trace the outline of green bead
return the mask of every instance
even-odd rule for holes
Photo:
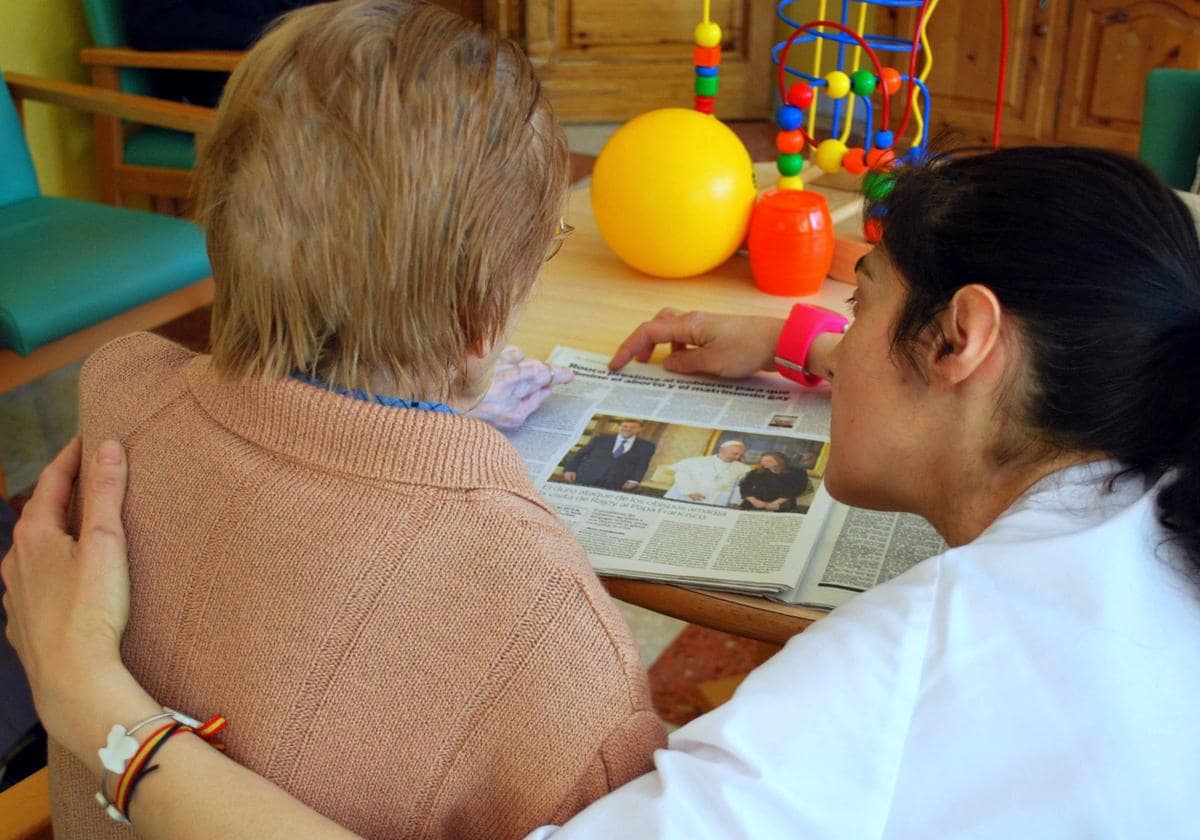
[[[880,202],[886,200],[892,192],[894,187],[894,177],[889,173],[884,172],[870,171],[864,177],[862,184],[862,190],[865,196],[872,202]]]
[[[859,96],[870,96],[874,91],[877,85],[877,80],[875,76],[871,71],[864,69],[860,69],[851,73],[851,89],[853,93]]]
[[[719,85],[719,78],[716,76],[703,77],[705,76],[697,76],[695,83],[695,94],[699,96],[717,96]]]
[[[801,172],[803,165],[803,159],[801,155],[797,153],[791,153],[787,154],[780,154],[777,159],[777,168],[781,175],[785,176],[794,176]]]

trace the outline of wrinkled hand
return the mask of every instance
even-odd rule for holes
[[[670,343],[671,351],[662,364],[665,369],[678,373],[704,373],[726,378],[742,378],[763,370],[774,370],[775,349],[785,321],[772,317],[727,315],[695,311],[684,313],[672,308],[664,308],[651,320],[640,325],[618,348],[608,365],[611,370],[619,370],[632,360],[648,362],[657,344]]]
[[[121,511],[127,479],[127,462],[119,445],[109,442],[100,447],[83,491],[83,518],[78,542],[67,533],[67,511],[73,484],[80,469],[81,443],[77,437],[43,470],[35,490],[15,528],[13,546],[0,566],[6,590],[3,601],[8,617],[7,633],[25,668],[39,714],[47,729],[57,738],[81,713],[72,693],[104,666],[124,674],[118,646],[129,615],[129,582]]]
[[[501,352],[491,386],[481,402],[466,414],[504,429],[517,429],[549,396],[554,386],[567,383],[575,378],[570,369],[533,359],[527,359],[519,348],[510,346]]]

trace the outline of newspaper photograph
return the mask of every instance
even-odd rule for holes
[[[559,388],[510,438],[527,463],[540,492],[575,533],[598,573],[763,594],[790,602],[829,607],[943,549],[936,548],[904,564],[908,556],[925,550],[925,530],[941,543],[925,521],[909,516],[918,526],[885,529],[867,516],[898,520],[901,516],[848,509],[832,500],[822,486],[828,455],[829,400],[827,388],[798,390],[776,374],[729,381],[673,374],[655,365],[634,363],[616,374],[607,370],[607,357],[560,347],[548,360],[574,370],[575,381]]]

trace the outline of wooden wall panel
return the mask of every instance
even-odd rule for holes
[[[1063,143],[1088,144],[1136,153],[1142,109],[1144,81],[1150,70],[1159,67],[1200,68],[1200,0],[1175,0],[1171,2],[1136,2],[1117,5],[1103,0],[1076,0],[1065,63],[1056,139]]]
[[[691,107],[693,95],[692,31],[700,16],[700,3],[691,0],[525,0],[523,22],[524,43],[560,117],[567,122],[621,121],[651,109],[670,106]],[[771,112],[770,49],[774,15],[772,4],[747,0],[714,0],[712,15],[721,24],[724,36],[717,114],[722,118],[767,117]]]
[[[939,5],[927,28],[935,62],[927,84],[931,87],[934,131],[947,126],[963,133],[965,142],[990,143],[1002,40],[999,4],[947,0]],[[1002,139],[1006,144],[1045,142],[1053,136],[1057,82],[1060,72],[1070,10],[1065,1],[1016,0],[1010,3],[1010,39],[1004,99]],[[914,10],[890,10],[880,16],[882,32],[911,40],[915,18]]]

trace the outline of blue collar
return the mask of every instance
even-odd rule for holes
[[[412,400],[377,394],[372,395],[360,389],[351,390],[332,385],[309,375],[301,371],[293,371],[291,376],[295,379],[309,385],[362,401],[390,407],[412,409],[457,415],[457,411],[444,403],[429,401]]]

